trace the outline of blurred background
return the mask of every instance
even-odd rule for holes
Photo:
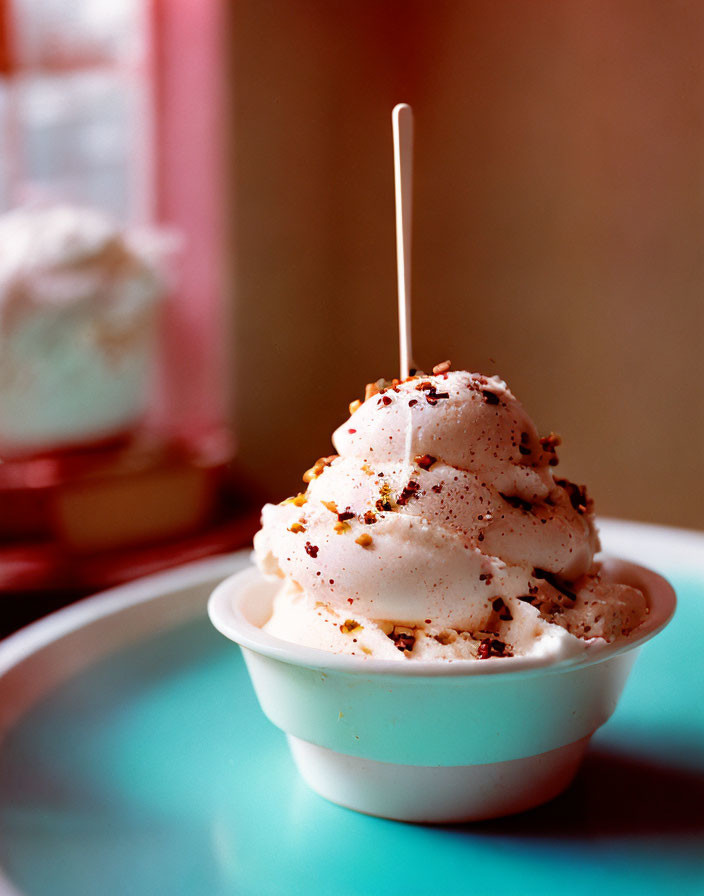
[[[73,597],[164,566],[249,543],[261,501],[297,492],[302,471],[330,450],[330,435],[369,381],[398,374],[391,112],[396,102],[409,102],[415,113],[413,324],[415,360],[427,370],[440,361],[504,377],[543,431],[562,434],[561,473],[588,485],[601,514],[704,529],[704,260],[704,8],[697,2],[506,3],[237,0],[6,0],[0,4],[0,211],[59,202],[103,212],[127,234],[146,226],[179,236],[155,330],[153,367],[139,415],[118,430],[60,443],[7,448],[1,465],[0,586],[4,593]]]
[[[503,376],[542,429],[562,434],[561,471],[589,486],[601,514],[700,528],[704,526],[704,93],[704,9],[699,2],[568,2],[536,5],[517,2],[261,3],[242,0],[235,5],[231,23],[233,107],[232,213],[236,259],[235,401],[239,458],[244,468],[278,496],[296,489],[297,474],[328,449],[330,431],[344,419],[348,401],[361,395],[365,382],[397,373],[392,161],[390,110],[399,100],[412,104],[415,115],[413,298],[415,359],[425,369],[449,357],[455,366]]]

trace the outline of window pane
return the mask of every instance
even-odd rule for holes
[[[73,73],[47,74],[19,78],[16,86],[17,96],[19,171],[18,200],[59,198],[71,201],[97,204],[120,217],[131,217],[132,179],[131,167],[140,163],[134,154],[137,130],[138,88],[120,72],[88,70]]]
[[[143,55],[142,0],[13,0],[13,16],[16,39],[16,52],[20,65],[57,69],[120,61],[124,63],[137,60]]]

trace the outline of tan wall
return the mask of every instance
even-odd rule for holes
[[[417,361],[426,368],[447,357],[456,365],[503,375],[542,428],[563,434],[563,472],[590,485],[601,513],[704,528],[704,5],[695,0],[649,2],[347,3],[238,0],[233,12],[233,221],[236,279],[235,385],[240,464],[276,497],[296,491],[301,470],[329,449],[329,436],[367,380],[397,372],[390,109],[398,100],[412,103],[416,117],[414,261],[414,332]]]

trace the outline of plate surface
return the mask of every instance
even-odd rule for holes
[[[368,817],[331,805],[307,789],[296,774],[283,735],[261,715],[238,649],[212,629],[204,614],[211,585],[248,560],[244,554],[210,560],[126,586],[57,613],[0,646],[0,805],[0,893],[28,896],[141,895],[181,896],[334,894],[341,896],[490,893],[495,894],[698,894],[704,893],[704,569],[704,535],[625,523],[602,522],[604,548],[650,566],[670,578],[678,593],[679,607],[671,626],[643,648],[615,716],[596,736],[584,767],[568,792],[546,806],[517,817],[470,826],[425,828]]]

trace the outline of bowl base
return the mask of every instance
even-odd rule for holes
[[[288,735],[289,744],[300,775],[313,790],[333,803],[367,814],[402,821],[421,823],[457,823],[483,820],[521,812],[546,802],[559,794],[570,784],[586,751],[590,737],[538,755],[490,764],[459,766],[423,766],[395,764],[346,755]]]

